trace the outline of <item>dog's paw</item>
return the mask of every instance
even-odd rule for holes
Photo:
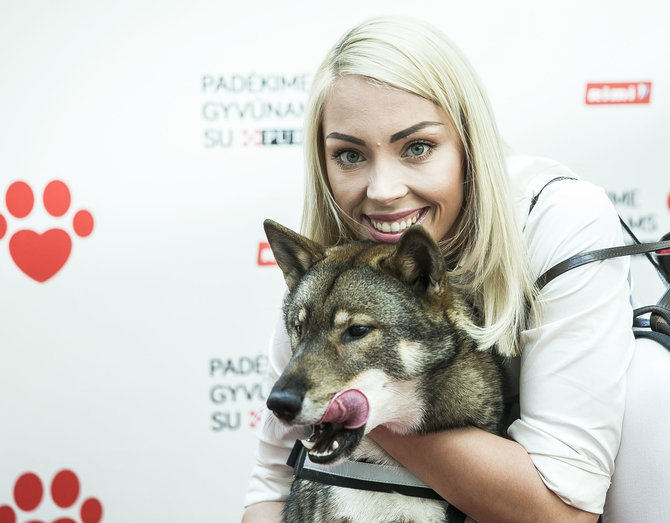
[[[71,236],[66,230],[59,228],[52,228],[42,233],[29,229],[20,229],[12,234],[9,241],[10,254],[15,263],[26,275],[39,282],[44,282],[56,274],[68,260],[72,246]],[[23,220],[33,213],[35,202],[33,190],[28,184],[22,181],[11,183],[5,194],[5,201],[9,215],[16,219]],[[50,217],[61,218],[69,211],[71,202],[70,190],[64,182],[55,179],[44,188],[42,201],[44,209]],[[72,228],[77,236],[84,237],[90,235],[93,229],[93,217],[88,210],[79,210],[72,218]],[[0,239],[4,237],[10,227],[6,218],[0,213]]]
[[[75,511],[80,492],[79,480],[75,473],[69,470],[61,470],[53,478],[50,487],[50,499],[59,509],[71,511]],[[14,501],[17,508],[24,512],[34,513],[43,501],[44,495],[44,489],[41,479],[35,473],[24,473],[16,481],[13,489]],[[83,501],[79,507],[78,513],[80,521],[66,515],[53,520],[53,523],[98,523],[102,520],[103,508],[98,498],[90,497]],[[17,523],[17,513],[11,505],[0,505],[0,523]],[[29,523],[45,523],[44,521],[37,519],[31,519]]]

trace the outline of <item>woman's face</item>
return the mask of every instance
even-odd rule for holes
[[[396,242],[407,227],[420,223],[437,242],[453,234],[463,201],[463,154],[461,142],[446,113],[431,101],[398,89],[372,84],[367,78],[350,75],[337,81],[324,107],[323,131],[328,179],[336,201],[346,214],[349,224],[359,237],[385,242]]]

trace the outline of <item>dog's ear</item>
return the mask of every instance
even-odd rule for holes
[[[426,230],[419,226],[414,226],[407,230],[397,243],[395,252],[390,261],[394,267],[396,276],[402,281],[418,289],[419,291],[434,295],[441,295],[443,290],[441,288],[446,270],[446,262],[438,246]]]
[[[289,291],[293,290],[300,279],[314,263],[324,258],[325,254],[324,247],[293,231],[267,218],[263,223],[267,238],[276,260],[284,275]]]

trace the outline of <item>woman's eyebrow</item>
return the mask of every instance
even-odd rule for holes
[[[394,134],[390,137],[389,143],[392,143],[401,139],[405,138],[418,131],[426,127],[438,125],[445,125],[441,122],[429,121],[424,121],[416,124],[404,130],[398,132]]]
[[[367,146],[364,140],[357,138],[353,136],[336,132],[332,132],[326,136],[326,139],[332,138],[350,142],[362,146]]]

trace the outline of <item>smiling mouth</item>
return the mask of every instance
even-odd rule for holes
[[[423,208],[410,214],[411,215],[406,216],[401,219],[392,220],[381,220],[375,217],[366,216],[374,229],[382,233],[397,233],[402,232],[418,222],[426,212],[427,208]]]

